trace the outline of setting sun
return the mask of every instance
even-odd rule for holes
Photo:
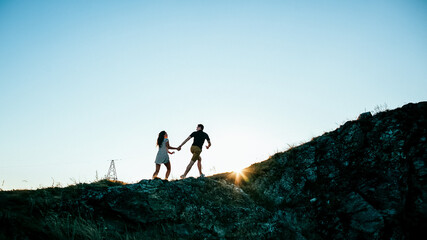
[[[241,180],[246,181],[248,180],[248,176],[246,171],[244,170],[246,169],[237,169],[232,172],[233,173],[232,176],[234,179],[235,184],[238,184],[242,182],[243,181]]]

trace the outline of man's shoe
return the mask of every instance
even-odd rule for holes
[[[206,176],[203,174],[201,174],[200,177],[203,178]]]

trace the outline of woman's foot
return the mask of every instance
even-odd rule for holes
[[[185,177],[185,175],[181,175],[180,178],[180,179],[184,179]]]

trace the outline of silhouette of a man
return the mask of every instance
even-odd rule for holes
[[[192,138],[194,138],[194,141],[191,147],[191,151],[193,155],[190,162],[187,167],[184,174],[182,176],[181,174],[181,179],[184,179],[188,173],[190,171],[196,160],[198,161],[198,167],[200,175],[200,177],[204,177],[205,176],[202,172],[202,167],[201,162],[202,158],[200,156],[204,142],[206,139],[208,143],[208,144],[205,149],[209,149],[211,146],[210,138],[209,138],[208,134],[203,131],[204,127],[202,124],[198,124],[196,131],[191,134],[176,150],[180,151],[182,146],[188,141]]]

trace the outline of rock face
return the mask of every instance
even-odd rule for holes
[[[239,188],[224,181],[218,181],[207,178],[198,179],[191,178],[180,181],[144,180],[137,184],[127,185],[119,187],[109,188],[106,192],[90,191],[81,197],[86,205],[103,211],[107,209],[113,215],[119,216],[126,221],[139,224],[143,227],[147,237],[151,238],[155,236],[165,238],[171,237],[178,238],[201,238],[226,237],[253,236],[266,231],[260,223],[268,219],[269,212],[255,204],[253,200]]]
[[[416,104],[409,104],[398,109],[379,113],[373,116],[369,113],[363,113],[357,120],[348,122],[335,131],[327,133],[307,143],[271,157],[267,160],[250,166],[240,175],[233,173],[223,173],[208,178],[188,179],[176,181],[144,180],[136,184],[112,186],[78,185],[62,189],[56,188],[33,191],[16,192],[0,192],[0,239],[231,239],[418,239],[427,227],[427,101]]]
[[[380,113],[374,116],[364,113],[355,121],[348,122],[335,131],[328,133],[309,142],[286,152],[274,155],[267,161],[255,164],[247,169],[248,181],[239,184],[243,190],[263,203],[272,213],[285,212],[293,217],[292,224],[301,235],[309,239],[317,238],[340,239],[415,239],[427,226],[427,189],[426,180],[427,140],[427,102],[417,104],[409,104],[399,109]]]

